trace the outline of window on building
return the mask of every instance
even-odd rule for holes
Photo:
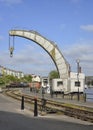
[[[80,87],[80,81],[75,81],[75,85],[76,87]]]
[[[58,81],[57,83],[57,87],[61,86],[62,84],[63,86],[63,82],[62,81]]]

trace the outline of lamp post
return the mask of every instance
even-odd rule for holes
[[[35,95],[34,100],[34,116],[38,116],[38,109],[37,98],[36,87],[35,83],[35,79],[33,77],[32,81],[34,90]]]
[[[77,64],[77,80],[78,92],[78,102],[80,100],[79,93],[80,82],[79,81],[79,66],[80,60],[78,59],[76,60]]]

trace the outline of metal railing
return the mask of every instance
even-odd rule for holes
[[[85,101],[93,102],[93,93],[85,93]]]

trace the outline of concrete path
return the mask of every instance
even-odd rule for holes
[[[21,108],[20,101],[17,101],[9,97],[5,96],[1,94],[0,95],[0,130],[38,130],[36,129],[44,130],[48,130],[46,129],[53,130],[73,130],[71,129],[80,130],[92,130],[93,128],[93,123],[85,122],[87,121],[82,121],[78,119],[74,119],[74,118],[62,115],[58,115],[54,114],[50,115],[46,115],[44,116],[38,115],[38,117],[34,117],[33,111],[32,113],[30,110],[30,106],[25,106],[25,109],[23,110],[19,109]]]

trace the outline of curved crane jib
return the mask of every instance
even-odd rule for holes
[[[61,53],[57,46],[58,45],[53,44],[55,43],[42,36],[38,32],[34,31],[19,30],[10,30],[9,33],[10,36],[16,36],[23,37],[32,41],[33,41],[39,45],[49,54],[53,61],[56,66],[57,69],[59,73],[59,77],[62,78],[68,78],[69,71],[68,68],[69,68],[68,65],[69,65]]]

